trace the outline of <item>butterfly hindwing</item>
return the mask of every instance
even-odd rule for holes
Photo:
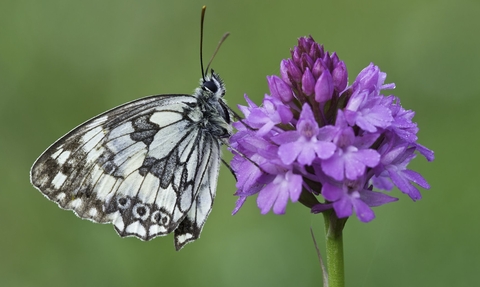
[[[202,228],[211,210],[216,190],[221,155],[219,142],[214,140],[207,140],[207,144],[203,145],[202,150],[202,156],[198,156],[200,172],[197,176],[203,179],[198,181],[199,189],[198,193],[192,206],[189,210],[186,217],[179,225],[175,232],[175,246],[181,246],[198,238]]]
[[[38,158],[31,170],[31,181],[44,195],[64,209],[73,210],[79,217],[102,223],[112,223],[120,236],[134,236],[146,241],[175,231],[175,244],[178,251],[185,244],[198,238],[204,223],[212,207],[218,177],[220,158],[220,138],[209,131],[198,127],[205,119],[203,110],[199,108],[198,97],[189,95],[163,95],[143,98],[110,110],[82,124],[57,141]]]

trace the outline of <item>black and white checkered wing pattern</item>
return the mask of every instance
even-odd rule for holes
[[[212,206],[215,194],[220,161],[220,138],[200,126],[206,120],[198,104],[198,97],[186,95],[163,95],[140,99],[113,109],[102,114],[77,127],[52,145],[38,158],[31,170],[31,183],[51,200],[57,203],[63,209],[73,210],[77,216],[101,223],[112,223],[120,236],[135,236],[145,241],[175,231],[175,244],[178,251],[185,244],[198,238]]]

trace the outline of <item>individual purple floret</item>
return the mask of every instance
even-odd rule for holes
[[[415,112],[403,109],[398,98],[392,95],[382,95],[383,91],[394,89],[395,84],[385,84],[386,74],[372,63],[359,73],[352,85],[348,86],[348,73],[345,63],[339,59],[336,53],[329,53],[310,36],[298,39],[298,44],[291,52],[291,58],[282,60],[280,66],[280,76],[267,76],[271,95],[265,95],[262,106],[258,106],[245,96],[248,106],[238,106],[246,118],[233,124],[238,132],[230,138],[231,150],[235,153],[231,165],[237,177],[237,191],[235,195],[239,196],[234,213],[238,212],[248,197],[258,194],[257,204],[263,215],[271,210],[277,214],[284,214],[288,201],[300,201],[315,213],[333,210],[338,218],[346,218],[355,213],[361,222],[370,222],[375,216],[372,207],[398,200],[381,192],[391,190],[394,186],[414,200],[420,199],[421,195],[416,185],[428,189],[429,185],[420,174],[407,168],[408,163],[416,156],[416,150],[430,162],[434,159],[434,152],[417,143],[418,125],[412,121]]]
[[[295,160],[302,165],[311,165],[314,159],[318,158],[323,159],[328,159],[333,155],[337,147],[335,144],[330,141],[325,141],[320,137],[321,133],[312,111],[309,105],[305,104],[299,117],[296,130],[282,132],[271,138],[276,143],[280,146],[278,151],[278,155],[284,164],[292,164]]]

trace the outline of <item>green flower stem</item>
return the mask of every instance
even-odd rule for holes
[[[324,212],[325,229],[326,241],[326,248],[328,279],[328,287],[343,287],[345,286],[343,246],[343,236],[342,234],[343,228],[347,219],[339,219],[334,212]]]

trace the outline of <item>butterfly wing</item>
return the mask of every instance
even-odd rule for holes
[[[220,143],[218,138],[199,127],[198,122],[203,120],[197,107],[197,98],[189,95],[164,95],[143,98],[112,109],[82,124],[54,143],[37,159],[31,170],[31,183],[47,197],[58,204],[61,208],[71,210],[79,217],[101,223],[112,223],[120,236],[134,236],[146,241],[175,231],[175,245],[178,251],[187,243],[198,238],[212,206],[215,193],[220,162]]]

